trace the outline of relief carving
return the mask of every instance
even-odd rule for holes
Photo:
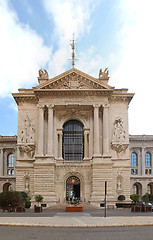
[[[31,158],[34,156],[35,151],[34,134],[35,132],[34,125],[32,125],[30,120],[28,116],[26,116],[26,119],[24,121],[24,128],[19,135],[18,140],[19,143],[18,144],[20,152],[28,154]]]
[[[88,114],[87,113],[83,113],[78,110],[75,108],[71,108],[71,109],[62,114],[59,114],[59,119],[60,121],[65,118],[70,117],[74,117],[72,118],[77,117],[79,117],[80,119],[80,117],[85,119],[87,122],[88,118]]]
[[[63,86],[67,89],[79,89],[83,87],[84,85],[84,83],[80,80],[78,76],[74,75],[70,75],[69,77],[66,77],[66,82],[63,83]]]
[[[128,148],[128,144],[126,140],[126,134],[124,129],[123,122],[122,118],[116,118],[116,119],[114,123],[114,130],[112,140],[111,146],[113,150],[117,151],[119,153],[126,150]]]

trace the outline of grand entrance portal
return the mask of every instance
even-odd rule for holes
[[[66,201],[72,201],[72,199],[75,199],[80,200],[80,179],[74,176],[72,176],[68,178],[66,182]]]

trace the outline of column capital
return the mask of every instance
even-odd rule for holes
[[[109,109],[110,105],[111,104],[107,103],[102,105],[103,109]]]
[[[37,104],[37,107],[40,109],[44,109],[45,107],[45,105],[43,104]]]
[[[46,107],[49,109],[53,109],[54,107],[55,106],[51,104],[47,104]]]
[[[63,135],[63,128],[59,129],[57,129],[57,134],[59,135]]]
[[[94,104],[93,107],[95,109],[97,109],[101,107],[101,105],[99,104]]]
[[[90,133],[90,129],[86,128],[82,129],[84,130],[84,135],[88,135]]]

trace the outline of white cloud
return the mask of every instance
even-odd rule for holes
[[[55,0],[57,1],[51,0],[47,0],[43,1],[45,8],[49,16],[54,22],[55,25],[54,30],[54,38],[57,39],[58,47],[58,49],[53,56],[50,62],[49,66],[49,70],[52,76],[60,73],[65,70],[65,66],[68,65],[68,59],[70,59],[71,55],[69,43],[70,43],[70,39],[72,39],[73,33],[75,34],[75,38],[78,38],[77,39],[82,37],[84,33],[89,31],[91,26],[91,22],[90,20],[91,14],[95,6],[95,4],[93,0],[85,0],[87,1],[79,0]],[[97,5],[99,1],[97,1],[96,4]]]
[[[123,27],[119,33],[118,36],[121,42],[121,56],[120,63],[117,69],[113,72],[112,77],[117,87],[127,87],[128,85],[130,91],[135,92],[136,94],[130,105],[130,133],[135,134],[153,134],[153,128],[152,124],[153,120],[153,115],[151,110],[152,106],[153,98],[152,89],[153,85],[152,72],[153,41],[153,30],[152,26],[153,18],[152,12],[153,6],[153,0],[121,0],[121,9],[122,15]]]
[[[99,72],[99,68],[100,70],[101,66],[104,66],[104,61],[102,57],[96,54],[96,48],[93,46],[92,46],[85,52],[80,52],[78,56],[79,60],[80,61],[76,62],[77,68],[78,68],[82,71],[87,73],[92,76],[96,78],[98,78]]]
[[[33,85],[37,81],[36,77],[38,76],[38,71],[40,67],[44,67],[49,59],[52,50],[44,46],[42,38],[35,33],[29,26],[21,24],[16,14],[13,10],[9,9],[7,0],[0,0],[0,27],[1,31],[0,44],[0,64],[1,68],[0,89],[0,96],[3,97],[7,96],[11,92],[16,92],[19,87],[27,87]]]

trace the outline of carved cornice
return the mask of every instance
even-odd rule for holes
[[[126,102],[130,103],[130,102],[132,99],[134,95],[135,94],[125,94],[121,95],[115,95],[117,96],[111,95],[113,96],[109,97],[109,102],[117,102],[121,101],[122,102]]]
[[[89,95],[90,96],[96,95],[109,96],[113,93],[112,92],[111,90],[95,89],[42,89],[35,91],[35,93],[37,97],[46,95],[47,97],[47,95],[52,96],[50,95],[54,96],[53,95],[59,96],[60,95],[69,96],[80,95],[85,96]]]
[[[14,136],[0,136],[0,143],[6,143],[4,142],[8,143],[11,142],[12,143],[16,143],[17,141],[17,136],[16,135]]]

